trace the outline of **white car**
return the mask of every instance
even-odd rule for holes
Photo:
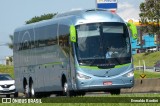
[[[9,74],[2,74],[1,72],[0,77],[0,95],[6,95],[6,97],[10,97],[10,95],[14,95],[14,97],[18,97],[18,92],[16,92],[15,83],[15,82],[11,77]]]

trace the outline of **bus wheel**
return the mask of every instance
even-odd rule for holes
[[[110,91],[111,95],[120,95],[120,89],[115,89]]]
[[[33,84],[33,82],[31,82],[30,90],[31,96],[31,97],[35,97],[35,92]]]
[[[85,96],[86,93],[82,91],[80,92],[79,93],[80,96]]]
[[[64,95],[67,96],[69,95],[68,89],[68,85],[67,82],[64,82],[63,89]]]
[[[71,92],[68,88],[68,84],[66,80],[63,85],[63,91],[64,95],[70,97],[71,95],[72,97]]]
[[[24,89],[24,97],[30,97],[29,92],[29,88],[28,84],[25,84]]]

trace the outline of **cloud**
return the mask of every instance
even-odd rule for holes
[[[139,12],[140,14],[139,8],[139,4],[136,5],[128,2],[122,2],[124,3],[119,3],[118,6],[118,12],[117,10],[118,15],[120,15],[123,19],[128,20],[129,19],[133,19],[138,20],[139,18]]]

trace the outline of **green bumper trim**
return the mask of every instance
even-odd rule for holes
[[[80,68],[86,68],[96,70],[101,69],[96,66],[80,66]],[[128,66],[132,63],[127,63],[129,64],[117,65],[113,68],[120,68],[126,66]]]
[[[126,66],[128,66],[132,63],[127,63],[129,64],[117,65],[113,68],[120,68]]]
[[[80,66],[80,68],[84,68],[96,70],[100,69],[96,66]]]

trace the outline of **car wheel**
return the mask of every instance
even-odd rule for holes
[[[10,98],[10,94],[7,94],[6,97],[9,98]]]
[[[15,98],[18,97],[18,92],[15,92],[14,95]]]

